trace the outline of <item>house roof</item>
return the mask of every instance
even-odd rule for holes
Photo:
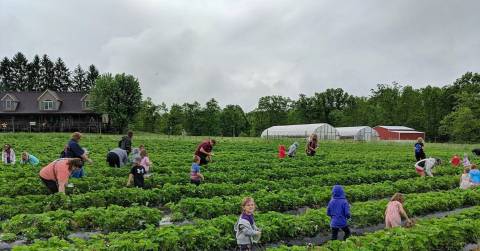
[[[9,97],[14,101],[19,101],[16,97],[15,95],[11,94],[8,94],[0,96],[0,99],[3,100],[7,97]]]
[[[7,94],[14,95],[19,101],[17,109],[13,111],[4,112],[0,110],[0,114],[88,114],[95,113],[92,111],[86,111],[82,109],[82,103],[81,99],[86,95],[82,92],[55,92],[56,97],[61,103],[60,107],[58,111],[44,111],[40,110],[37,99],[46,92],[0,92],[0,98],[2,98]]]
[[[395,133],[406,134],[422,134],[425,132],[415,131],[391,131]]]
[[[414,131],[414,129],[412,128],[407,127],[403,126],[377,126],[391,131]]]

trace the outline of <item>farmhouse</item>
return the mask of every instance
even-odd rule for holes
[[[416,130],[408,127],[402,126],[377,126],[373,128],[378,132],[378,133],[381,140],[415,140],[419,137],[425,138],[425,133],[423,132],[416,131]]]
[[[319,123],[315,124],[301,124],[293,125],[273,126],[264,130],[261,135],[262,138],[269,138],[292,137],[301,137],[305,138],[309,136],[314,133],[317,134],[319,140],[335,140],[339,138],[339,135],[336,129],[332,126],[328,124],[324,123]]]
[[[340,139],[351,139],[355,140],[364,141],[378,140],[379,136],[377,132],[372,128],[368,126],[359,126],[357,127],[338,127],[336,128],[340,136]]]
[[[58,92],[47,90],[43,92],[10,92],[0,93],[0,130],[7,131],[57,131],[61,132],[66,131],[101,132],[107,124],[103,122],[108,122],[105,116],[102,121],[102,115],[94,112],[92,109],[89,94],[80,92]]]

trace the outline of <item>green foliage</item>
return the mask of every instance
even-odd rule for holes
[[[93,104],[95,111],[108,115],[114,126],[119,132],[123,132],[127,127],[130,120],[131,122],[141,107],[141,100],[142,96],[138,80],[131,75],[124,74],[117,74],[113,76],[110,74],[104,74],[97,79],[95,87],[93,88],[91,92]]]

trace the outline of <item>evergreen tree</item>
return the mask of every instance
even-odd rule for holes
[[[85,85],[85,91],[87,92],[91,90],[95,84],[95,82],[98,76],[99,76],[99,72],[93,64],[91,65],[90,65],[88,70],[86,74]]]
[[[70,86],[70,73],[64,62],[61,58],[58,58],[56,62],[55,61],[54,72],[54,80],[53,85],[54,83],[54,89],[52,90],[66,92],[69,90]]]
[[[11,72],[10,61],[7,57],[3,57],[5,58],[0,62],[0,91],[11,91],[13,87],[12,70]]]
[[[41,92],[47,89],[55,90],[54,81],[54,75],[55,77],[54,70],[54,64],[49,58],[46,54],[42,57],[40,65],[39,80],[38,88]]]
[[[40,59],[38,55],[35,55],[33,59],[28,65],[28,78],[27,91],[41,91],[40,86],[40,79],[41,63]]]
[[[71,91],[87,91],[86,85],[86,74],[85,72],[80,65],[79,66],[78,64],[73,73],[72,86]]]
[[[28,61],[26,57],[20,52],[18,52],[12,59],[10,63],[11,72],[12,76],[12,80],[15,87],[12,89],[15,91],[23,91],[27,90],[28,86]]]

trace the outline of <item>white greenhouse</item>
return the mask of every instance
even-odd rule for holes
[[[366,141],[377,140],[379,139],[379,135],[377,131],[372,128],[368,126],[359,126],[357,127],[338,127],[336,128],[340,136],[340,139],[349,139]]]
[[[317,134],[319,140],[335,140],[339,138],[339,135],[336,129],[330,125],[325,123],[320,123],[316,124],[305,124],[291,125],[277,126],[273,126],[264,130],[261,135],[262,138],[271,138],[294,137],[298,137],[305,138],[309,137],[313,133]]]

